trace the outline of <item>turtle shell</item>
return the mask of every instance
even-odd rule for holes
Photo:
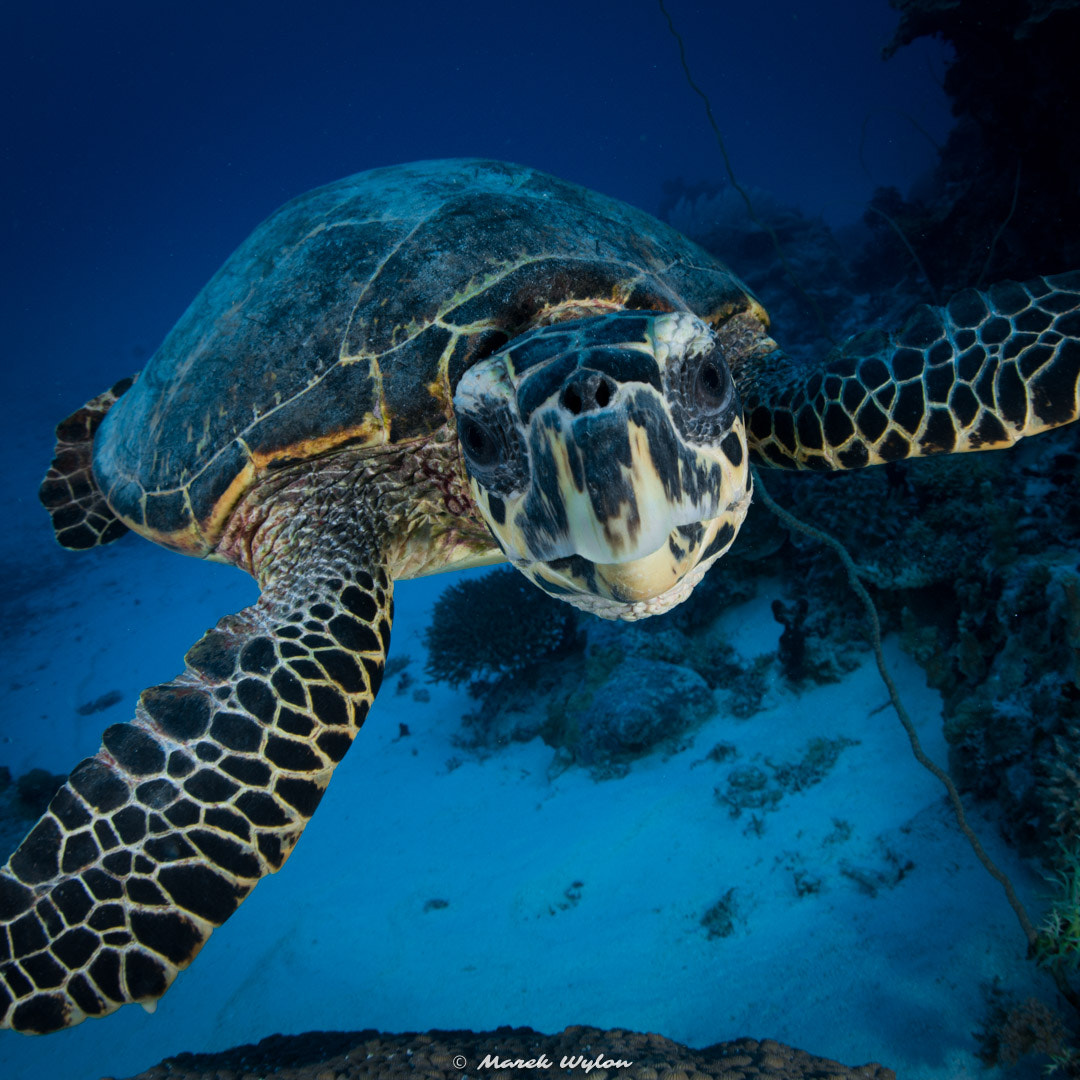
[[[267,471],[350,444],[374,447],[422,439],[453,420],[452,395],[462,372],[560,305],[596,303],[655,310],[684,309],[711,320],[756,303],[722,263],[673,230],[637,209],[529,168],[491,161],[448,160],[377,169],[338,181],[292,200],[258,227],[196,297],[133,386],[109,411],[95,440],[94,473],[113,510],[131,527],[169,546],[201,555],[211,550],[237,500]]]

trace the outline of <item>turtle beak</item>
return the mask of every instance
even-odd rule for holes
[[[614,564],[595,563],[577,556],[519,566],[525,575],[542,589],[602,618],[632,621],[666,611],[685,600],[709,567],[729,549],[751,501],[747,490],[714,519],[677,528],[670,533],[664,546],[643,558]]]

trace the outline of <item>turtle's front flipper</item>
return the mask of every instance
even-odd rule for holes
[[[1021,283],[1005,282],[982,293],[971,288],[956,295],[944,308],[920,306],[897,335],[872,332],[851,339],[819,368],[804,369],[776,354],[746,374],[742,384],[751,453],[764,465],[806,469],[846,469],[930,454],[1001,448],[1022,438],[1077,419],[1080,366],[1080,271]]]
[[[378,559],[355,546],[332,551],[326,541],[259,576],[265,590],[257,605],[222,620],[188,652],[183,675],[142,692],[133,722],[109,727],[98,755],[79,764],[0,875],[0,1026],[43,1033],[111,1012],[123,1003],[156,1001],[259,880],[282,865],[321,798],[328,781],[363,721],[380,683],[392,612],[391,585]]]

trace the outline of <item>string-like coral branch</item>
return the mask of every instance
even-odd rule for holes
[[[929,290],[933,302],[938,303],[938,293],[921,259],[903,231],[894,219],[889,215],[875,206],[870,205],[868,209],[884,219],[896,234],[916,265],[923,279]]]
[[[943,152],[943,147],[935,138],[906,111],[894,108],[881,107],[868,111],[864,117],[861,127],[858,148],[858,157],[862,171],[869,181],[875,188],[883,186],[871,173],[865,159],[865,144],[868,125],[875,115],[885,112],[894,113],[904,119],[933,146],[939,155]]]
[[[925,754],[914,726],[900,698],[898,689],[885,662],[882,646],[880,623],[875,605],[859,576],[854,561],[844,545],[827,533],[800,520],[775,502],[762,482],[758,470],[752,467],[755,494],[785,526],[831,548],[842,562],[850,585],[864,607],[867,625],[878,669],[897,715],[909,739],[915,759],[939,780],[945,788],[960,828],[977,857],[989,874],[1000,883],[1029,943],[1029,950],[1034,950],[1038,934],[1007,875],[993,862],[967,821],[959,794],[951,777]],[[1059,968],[1051,968],[1051,973],[1062,995],[1080,1013],[1080,999],[1068,984]]]
[[[998,241],[1014,215],[1016,210],[1020,186],[1022,159],[1018,159],[1012,201],[1007,215],[997,228],[989,246],[988,253],[981,272],[976,282],[976,288],[981,287],[991,264]]]
[[[769,235],[778,258],[790,282],[811,308],[826,339],[835,344],[826,320],[817,302],[802,286],[784,253],[776,231],[767,223],[757,216],[748,192],[738,183],[721,133],[714,116],[710,100],[707,95],[698,85],[691,74],[682,37],[668,12],[663,0],[658,0],[659,7],[667,22],[670,32],[677,42],[681,65],[688,84],[694,93],[698,95],[704,104],[707,118],[715,136],[730,183],[745,203],[750,220]]]

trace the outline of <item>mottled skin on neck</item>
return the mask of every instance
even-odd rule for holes
[[[432,437],[399,447],[350,449],[281,469],[248,492],[237,507],[212,557],[242,567],[264,585],[278,563],[288,564],[305,543],[319,544],[318,537],[362,521],[371,547],[394,580],[424,576],[444,571],[499,563],[506,560],[491,537],[470,494],[457,447],[456,435],[445,428]]]

